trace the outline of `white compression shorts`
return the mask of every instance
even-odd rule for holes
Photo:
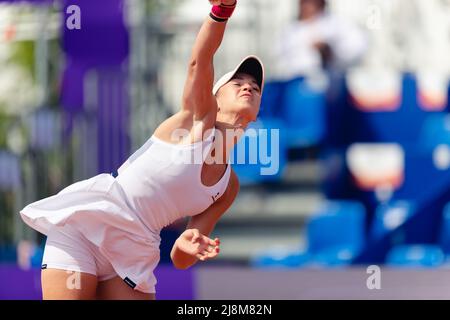
[[[45,247],[42,264],[43,269],[48,268],[87,273],[97,276],[98,281],[105,281],[118,276],[111,264],[101,253],[98,247],[85,238],[79,231],[67,224],[64,226],[55,226],[49,231]]]

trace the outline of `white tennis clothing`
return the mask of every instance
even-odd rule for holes
[[[202,166],[213,145],[216,130],[212,129],[207,137],[202,141],[187,145],[176,145],[165,142],[153,136],[119,168],[119,176],[115,178],[109,174],[100,174],[92,178],[72,184],[54,196],[30,204],[20,212],[24,221],[34,229],[46,235],[52,227],[69,224],[80,232],[87,239],[93,243],[112,265],[117,274],[135,289],[144,292],[155,292],[156,279],[153,272],[159,261],[160,229],[180,218],[201,213],[221,197],[227,188],[231,170],[230,164],[217,184],[210,187],[203,185],[201,181]]]
[[[83,272],[97,276],[98,281],[105,281],[114,278],[117,274],[109,261],[101,253],[98,247],[84,237],[79,231],[68,224],[61,226],[55,226],[49,230],[47,237],[42,263],[42,268],[45,269],[49,268],[60,269],[77,272]]]

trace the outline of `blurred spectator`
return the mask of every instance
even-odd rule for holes
[[[301,76],[312,76],[325,70],[343,70],[358,61],[365,52],[367,47],[367,38],[360,28],[327,12],[325,0],[299,0],[297,20],[291,23],[282,34],[276,47],[274,60],[277,64],[275,68],[275,78],[288,79]]]
[[[395,13],[398,18],[395,25],[397,34],[397,39],[401,39],[399,51],[403,52],[404,62],[404,71],[413,72],[417,79],[417,83],[419,106],[428,111],[442,111],[448,106],[448,91],[450,76],[450,60],[448,57],[450,50],[450,1],[446,0],[435,0],[423,1],[415,0],[411,1],[401,0],[400,5],[396,7]]]
[[[347,73],[348,87],[357,108],[364,111],[394,111],[400,108],[402,99],[403,78],[405,73],[412,73],[416,92],[411,93],[417,96],[417,106],[426,111],[444,111],[448,106],[448,91],[450,76],[450,60],[447,55],[450,50],[450,1],[446,0],[394,0],[390,1],[376,0],[360,0],[358,4],[360,8],[354,12],[361,17],[360,24],[364,20],[367,27],[370,39],[370,47],[358,67]],[[350,9],[341,0],[333,0],[333,12],[339,11],[341,16],[350,16]]]
[[[448,53],[450,49],[450,1],[446,0],[430,0],[426,1],[416,0],[397,0],[398,5],[393,7],[393,13],[396,19],[392,26],[394,35],[398,44],[397,50],[402,52],[404,58],[404,64],[403,68],[408,71],[419,72],[426,70],[448,74],[450,73],[450,59],[448,59]]]

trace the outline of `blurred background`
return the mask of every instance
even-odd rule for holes
[[[161,264],[158,268],[158,299],[243,299],[450,298],[450,118],[449,114],[450,38],[450,0],[240,0],[215,60],[216,79],[248,54],[258,54],[266,65],[266,81],[259,120],[251,127],[258,129],[279,129],[279,143],[276,147],[261,134],[243,137],[239,145],[247,151],[252,138],[277,161],[278,171],[273,175],[261,175],[261,169],[269,167],[266,159],[257,159],[256,163],[233,165],[241,181],[241,191],[234,205],[222,218],[213,234],[222,240],[222,252],[217,259],[185,271],[172,270],[168,252],[187,221],[178,222],[162,231]],[[40,299],[40,265],[46,238],[23,224],[18,213],[25,205],[56,193],[73,182],[115,170],[148,138],[159,123],[179,109],[191,48],[200,26],[210,9],[207,0],[0,0],[0,299]],[[369,264],[381,267],[381,288],[371,288]]]

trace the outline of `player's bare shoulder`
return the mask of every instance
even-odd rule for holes
[[[214,127],[215,121],[215,117],[207,117],[201,120],[196,120],[193,113],[187,110],[181,110],[162,122],[154,132],[154,136],[161,140],[174,144],[185,144],[194,143],[202,140],[207,132]]]

